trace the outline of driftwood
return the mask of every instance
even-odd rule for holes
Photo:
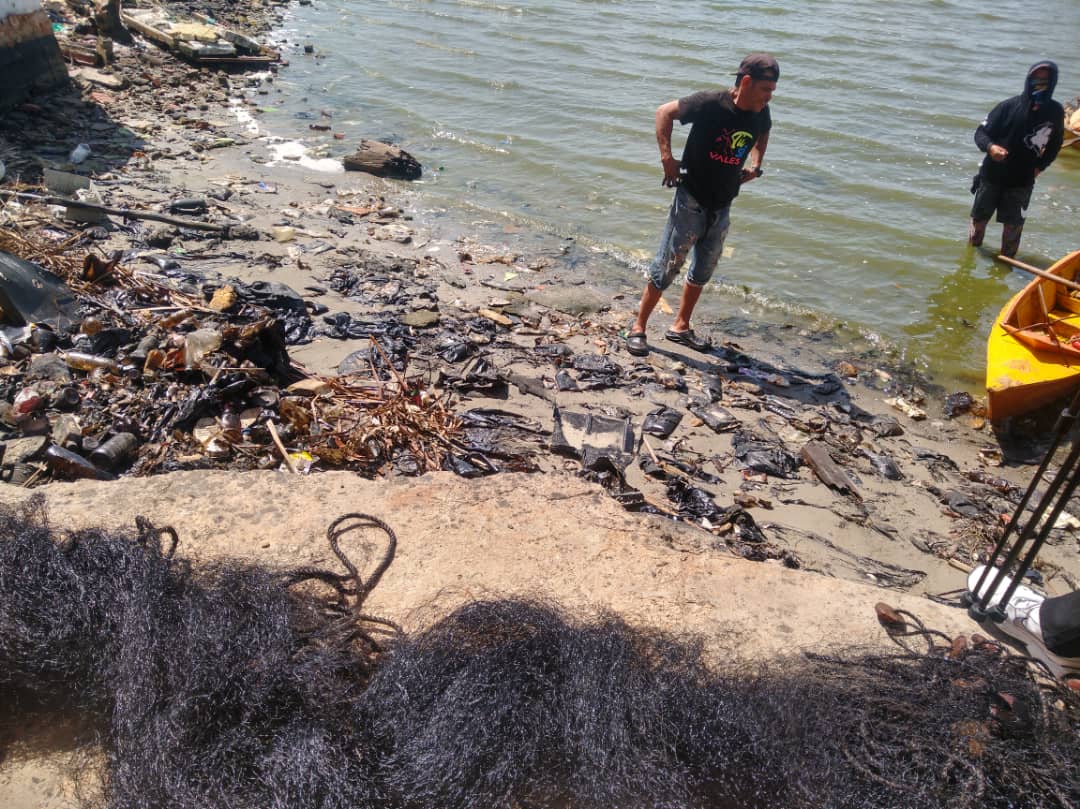
[[[217,232],[223,232],[228,230],[229,226],[200,222],[149,212],[103,206],[63,197],[47,196],[11,191],[0,189],[0,196],[11,197],[39,202],[44,204],[61,205],[71,208],[84,209],[97,211],[110,215],[120,216],[125,219],[137,219],[157,221],[190,229]]]
[[[362,139],[356,153],[343,159],[345,170],[366,172],[377,176],[397,179],[414,180],[421,178],[422,167],[420,163],[408,153],[396,146],[372,140]]]
[[[827,448],[823,443],[816,441],[810,441],[803,448],[800,453],[801,458],[812,468],[820,479],[829,487],[842,493],[859,496],[851,479],[832,459]]]
[[[502,376],[505,381],[515,386],[523,394],[528,395],[532,395],[553,403],[555,402],[555,397],[544,387],[542,383],[519,374],[513,373],[508,373]]]

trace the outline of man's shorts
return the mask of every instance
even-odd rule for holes
[[[989,182],[984,178],[979,179],[971,212],[971,218],[976,221],[988,221],[996,210],[998,222],[1003,224],[1024,225],[1026,210],[1029,204],[1033,186],[1017,187],[1004,187]]]
[[[693,255],[686,281],[697,286],[702,286],[709,281],[722,254],[724,242],[730,225],[730,205],[720,209],[712,210],[702,207],[685,187],[681,186],[676,189],[665,229],[656,255],[649,268],[650,282],[662,292],[673,282],[692,250]]]

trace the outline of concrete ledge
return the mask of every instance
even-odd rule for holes
[[[368,603],[372,611],[400,620],[408,629],[427,623],[465,600],[529,593],[553,598],[573,610],[612,609],[634,622],[703,635],[716,654],[760,659],[811,649],[855,645],[892,645],[873,613],[877,600],[916,612],[929,626],[951,633],[978,631],[964,611],[895,591],[734,557],[713,547],[712,536],[687,525],[623,511],[598,487],[573,476],[506,474],[470,482],[447,473],[388,481],[369,481],[345,472],[300,477],[279,473],[184,472],[150,478],[51,485],[43,489],[52,522],[59,527],[99,525],[132,529],[136,514],[177,529],[181,538],[180,555],[201,559],[230,555],[273,565],[336,564],[325,541],[326,527],[347,512],[367,512],[391,524],[398,536],[397,557]],[[0,500],[9,502],[27,499],[30,491],[0,486]],[[352,543],[354,558],[363,558],[356,541]],[[956,572],[956,588],[963,587],[963,574]]]

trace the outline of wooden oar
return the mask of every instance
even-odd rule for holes
[[[1032,274],[1054,282],[1073,290],[1080,291],[1080,284],[1060,277],[1007,256],[999,254],[996,258]]]

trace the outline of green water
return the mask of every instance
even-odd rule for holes
[[[1080,7],[1075,0],[977,2],[973,0],[885,3],[828,0],[727,2],[583,0],[512,3],[444,0],[372,2],[323,1],[296,9],[283,31],[291,64],[274,82],[287,93],[280,113],[263,118],[272,131],[318,141],[295,112],[327,110],[346,139],[333,146],[342,154],[361,136],[396,141],[426,166],[413,203],[436,218],[555,243],[573,236],[579,271],[604,290],[636,290],[662,227],[671,192],[662,188],[652,118],[658,104],[705,87],[726,85],[742,54],[762,48],[778,55],[783,73],[771,107],[774,123],[763,178],[746,187],[734,208],[729,250],[702,302],[703,320],[737,309],[820,328],[843,323],[843,331],[892,349],[948,387],[980,387],[986,334],[997,310],[1028,277],[964,246],[971,177],[981,156],[971,140],[975,126],[996,102],[1021,91],[1027,66],[1043,57],[1057,60],[1062,71],[1056,97],[1065,102],[1080,93],[1080,61],[1075,59]],[[1045,173],[1036,186],[1020,258],[1043,267],[1080,245],[1076,230],[1080,193],[1080,149],[1073,149]],[[992,225],[986,244],[995,245],[1000,231]],[[316,55],[304,55],[302,44],[313,43]],[[681,145],[686,131],[676,126],[676,144]]]

